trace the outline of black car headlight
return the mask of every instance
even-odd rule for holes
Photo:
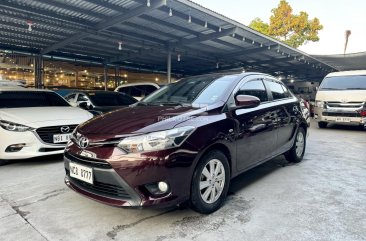
[[[180,146],[193,132],[195,128],[191,126],[181,127],[168,130],[164,131],[154,132],[147,134],[129,137],[125,138],[118,143],[118,147],[130,153],[135,153],[155,151],[163,150],[172,148]]]
[[[8,131],[21,132],[29,131],[33,129],[33,128],[23,125],[7,121],[3,120],[0,120],[0,126],[4,129]]]

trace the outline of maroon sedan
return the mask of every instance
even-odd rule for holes
[[[291,162],[300,162],[304,155],[306,143],[307,124],[304,118],[297,98],[279,81],[271,76],[258,73],[243,73],[230,75],[220,74],[199,76],[183,79],[176,83],[165,86],[133,106],[99,116],[81,125],[74,131],[73,136],[65,151],[66,184],[75,191],[92,199],[109,205],[141,207],[158,205],[159,207],[175,205],[188,202],[193,209],[201,213],[211,213],[220,208],[226,197],[231,179],[249,169],[282,154]]]

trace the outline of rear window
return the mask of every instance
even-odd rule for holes
[[[319,89],[320,90],[366,90],[366,76],[364,75],[360,75],[358,76],[338,76],[328,77],[324,79]]]
[[[119,93],[100,93],[97,92],[93,93],[88,93],[89,97],[95,106],[124,106],[133,104],[137,102],[137,100],[127,95]]]
[[[1,92],[0,90],[0,108],[13,108],[36,107],[44,107],[67,106],[71,106],[64,99],[57,94],[52,92],[24,91],[7,91]]]

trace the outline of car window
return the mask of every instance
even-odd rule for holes
[[[86,95],[82,94],[79,94],[77,100],[78,102],[83,101],[89,101],[89,100]]]
[[[145,94],[146,96],[150,94],[156,90],[157,90],[157,87],[156,87],[152,85],[146,85],[145,88]]]
[[[71,101],[75,99],[76,94],[72,94],[67,96],[64,98],[68,101]]]
[[[266,80],[266,83],[270,90],[272,94],[273,100],[277,100],[287,98],[289,97],[288,93],[286,93],[282,85],[278,83],[271,80]]]
[[[266,89],[262,81],[263,80],[254,80],[247,82],[242,85],[236,95],[249,95],[254,96],[259,98],[261,102],[265,102],[268,101],[268,97]]]
[[[0,91],[0,108],[13,108],[36,107],[42,107],[67,106],[71,106],[67,101],[57,94],[53,92],[29,91]]]
[[[133,104],[137,102],[137,100],[129,96],[122,93],[110,92],[91,92],[89,93],[89,97],[95,106],[124,106]]]

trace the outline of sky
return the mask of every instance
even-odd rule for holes
[[[315,17],[319,18],[320,22],[324,27],[319,33],[320,41],[316,42],[310,42],[298,48],[309,54],[319,55],[336,54],[343,54],[345,39],[345,30],[351,30],[351,35],[348,42],[347,53],[366,52],[366,0],[287,0],[292,7],[295,14],[304,11],[308,13],[310,19]],[[248,26],[253,18],[260,17],[263,21],[268,22],[272,9],[278,6],[280,0],[192,0],[205,7]]]

